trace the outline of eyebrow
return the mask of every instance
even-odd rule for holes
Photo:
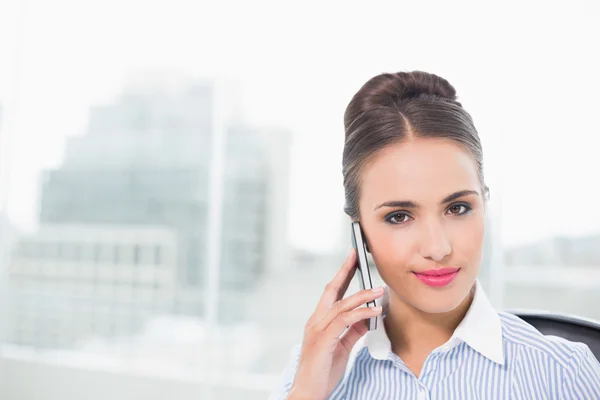
[[[406,208],[418,208],[418,206],[415,202],[411,201],[400,201],[394,200],[396,201],[388,201],[381,204],[375,207],[374,211],[378,209],[383,207]],[[450,202],[464,196],[471,195],[479,195],[479,193],[475,191],[471,190],[462,190],[449,195],[443,199],[440,203],[442,205]]]

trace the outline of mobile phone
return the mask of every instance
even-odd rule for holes
[[[367,255],[367,249],[360,223],[357,221],[353,221],[351,225],[353,247],[357,250],[357,255],[356,270],[355,275],[358,279],[361,290],[368,290],[373,289],[373,285],[369,269]],[[373,317],[368,319],[368,330],[375,330],[377,327],[377,317]],[[377,302],[371,301],[366,303],[367,307],[375,307]]]

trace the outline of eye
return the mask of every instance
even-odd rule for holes
[[[462,215],[466,214],[472,210],[472,208],[467,204],[463,203],[459,203],[453,205],[448,208],[448,212],[451,214],[458,215]]]
[[[409,215],[403,212],[397,212],[390,214],[385,218],[386,222],[393,224],[402,224],[409,221],[411,218]]]

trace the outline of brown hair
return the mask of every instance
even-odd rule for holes
[[[344,115],[345,133],[345,143],[342,162],[346,204],[345,211],[355,221],[359,218],[360,173],[362,169],[373,157],[376,153],[391,144],[403,142],[415,138],[442,138],[454,141],[463,147],[473,158],[477,168],[484,198],[487,194],[483,173],[483,153],[479,137],[471,117],[458,101],[454,87],[446,80],[436,75],[420,71],[411,72],[383,73],[368,80],[353,97],[348,105]]]

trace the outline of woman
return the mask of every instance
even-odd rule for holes
[[[360,221],[368,247],[386,287],[363,291],[342,299],[354,274],[356,251],[350,251],[344,265],[326,288],[313,314],[306,325],[303,342],[286,370],[282,383],[272,395],[273,399],[497,399],[600,399],[600,365],[586,345],[544,335],[517,317],[494,311],[476,277],[481,263],[487,188],[484,181],[481,143],[471,117],[457,100],[455,89],[447,80],[435,75],[417,71],[409,73],[382,74],[371,79],[354,96],[345,113],[346,140],[343,156],[343,170],[347,213],[353,220]],[[366,319],[378,317],[377,329],[367,333]],[[368,308],[360,306],[375,299],[380,307]]]

